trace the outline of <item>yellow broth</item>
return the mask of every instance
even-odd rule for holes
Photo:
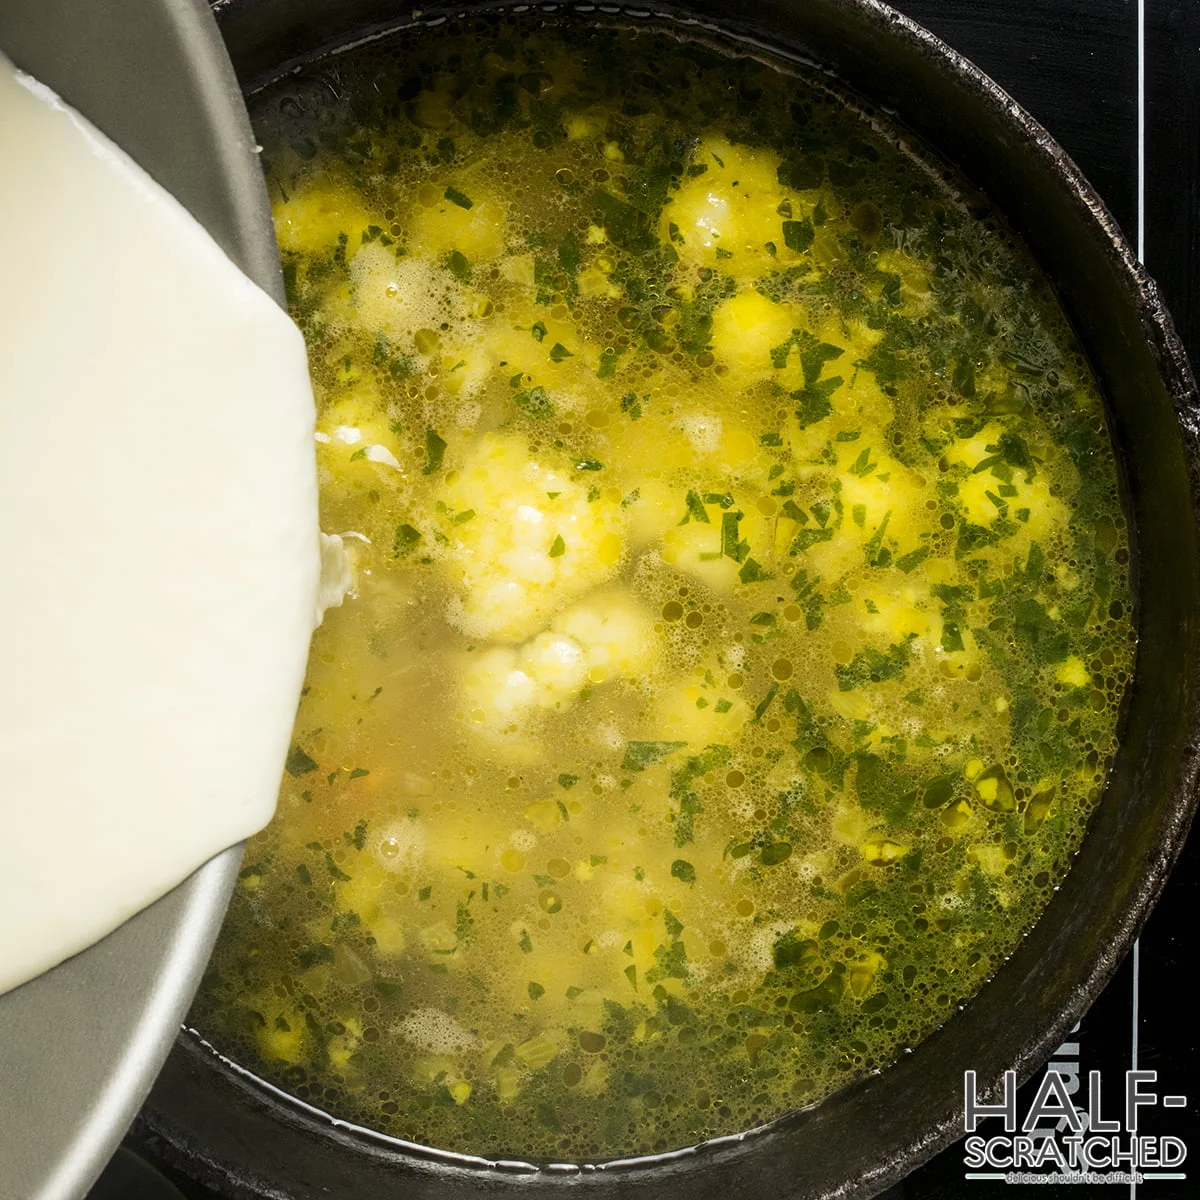
[[[1134,649],[1125,525],[1100,395],[1048,286],[1019,246],[957,175],[821,82],[654,31],[488,22],[407,34],[260,96],[258,114],[292,310],[307,336],[317,396],[323,527],[346,538],[354,589],[318,630],[274,824],[254,840],[195,1018],[217,1046],[300,1097],[363,1124],[438,1147],[480,1154],[601,1159],[673,1148],[760,1124],[888,1063],[947,1019],[1012,950],[1061,879],[1105,780]]]

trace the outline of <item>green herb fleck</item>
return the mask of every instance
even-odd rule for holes
[[[662,762],[673,753],[686,746],[687,742],[665,741],[632,741],[627,743],[625,754],[622,764],[622,770],[642,771],[647,767]]]
[[[684,526],[692,520],[703,523],[710,524],[710,519],[699,494],[694,490],[688,489],[685,500],[686,510],[684,517],[677,523]]]
[[[442,465],[447,444],[433,428],[427,427],[426,434],[427,458],[422,472],[427,475],[431,474],[438,470]]]
[[[765,570],[754,558],[747,558],[739,573],[739,581],[744,584],[766,581],[772,579],[773,575]]]
[[[294,745],[288,755],[285,765],[286,772],[297,778],[317,770],[318,763],[298,745]]]
[[[783,238],[786,246],[795,252],[800,253],[806,251],[812,246],[815,234],[811,219],[806,218],[802,220],[784,220],[782,224]]]
[[[421,540],[421,533],[409,524],[403,523],[397,526],[393,542],[393,557],[407,556]]]
[[[672,877],[676,878],[685,883],[692,884],[696,881],[696,872],[694,866],[688,861],[681,859],[677,859],[672,862],[670,872]]]
[[[515,405],[536,419],[545,419],[553,416],[555,412],[554,406],[545,388],[538,385],[530,389],[516,393],[514,400]]]

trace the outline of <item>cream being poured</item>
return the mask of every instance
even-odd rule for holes
[[[4,565],[0,606],[0,821],[6,855],[0,883],[0,994],[80,950],[173,887],[213,855],[264,826],[272,814],[304,670],[320,572],[311,393],[302,338],[283,312],[237,269],[184,209],[78,114],[0,57],[0,311],[5,367],[0,397],[0,510]]]

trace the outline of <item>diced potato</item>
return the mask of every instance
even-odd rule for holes
[[[286,199],[279,197],[272,207],[277,239],[282,250],[325,257],[337,246],[341,236],[345,234],[345,255],[348,262],[357,253],[362,243],[362,233],[376,221],[362,203],[356,190],[341,175],[327,171],[310,177],[289,192]]]

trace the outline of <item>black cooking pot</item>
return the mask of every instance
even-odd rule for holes
[[[964,1069],[993,1091],[1007,1068],[1025,1078],[1042,1063],[1107,982],[1156,898],[1186,834],[1196,797],[1200,626],[1200,541],[1197,524],[1200,411],[1191,373],[1155,286],[1142,272],[1099,199],[1050,137],[989,79],[930,35],[874,0],[759,0],[752,6],[712,0],[656,5],[654,15],[681,20],[828,70],[847,87],[892,112],[992,198],[1051,279],[1101,382],[1122,464],[1135,553],[1140,643],[1121,744],[1107,789],[1069,875],[1032,932],[978,995],[899,1063],[845,1088],[813,1110],[784,1118],[763,1130],[657,1158],[603,1164],[534,1166],[439,1154],[334,1121],[241,1072],[185,1030],[142,1115],[137,1137],[159,1157],[228,1197],[464,1197],[574,1188],[595,1196],[691,1197],[712,1196],[866,1197],[875,1194],[960,1135]],[[348,43],[401,26],[501,6],[468,2],[414,16],[389,0],[224,0],[216,9],[235,65],[247,91]],[[579,5],[578,20],[598,11],[640,21],[648,11]]]

